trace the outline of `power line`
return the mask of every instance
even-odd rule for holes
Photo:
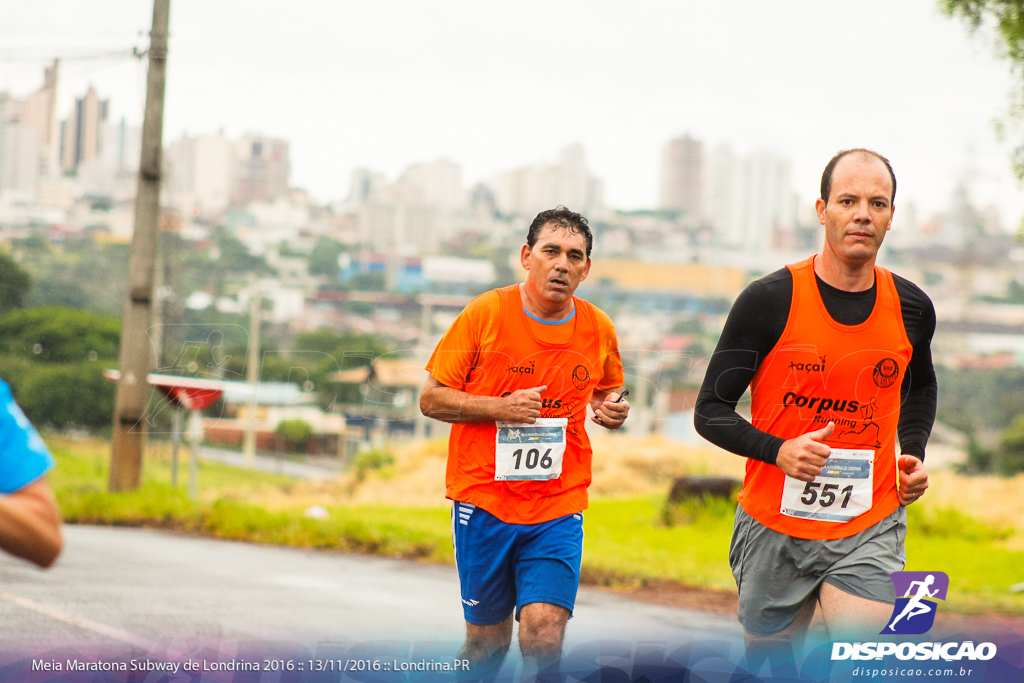
[[[134,59],[139,59],[146,55],[145,51],[136,46],[113,51],[56,52],[49,50],[36,50],[30,51],[19,48],[0,49],[0,63],[31,63],[35,62],[48,63],[57,60],[64,62],[77,62]]]

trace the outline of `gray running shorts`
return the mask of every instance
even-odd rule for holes
[[[891,604],[895,602],[895,592],[889,573],[903,570],[905,563],[906,509],[901,505],[890,515],[872,526],[850,537],[831,540],[815,540],[795,538],[764,527],[738,505],[729,558],[739,595],[738,618],[746,632],[755,635],[773,635],[792,624],[808,600],[816,600],[822,581],[854,596]]]

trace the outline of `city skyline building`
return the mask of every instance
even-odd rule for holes
[[[466,206],[468,198],[461,181],[461,167],[450,160],[443,158],[432,162],[412,164],[404,171],[396,184],[406,196],[404,197],[406,201],[432,207],[444,212],[463,210]]]
[[[167,145],[165,160],[167,175],[165,189],[165,203],[171,205],[184,215],[217,214],[233,205],[242,206],[254,203],[272,203],[290,198],[292,191],[290,184],[291,166],[288,141],[256,133],[249,133],[236,140],[228,139],[222,129],[215,134],[185,135]]]
[[[543,163],[511,170],[500,174],[496,180],[494,188],[498,210],[505,214],[531,217],[540,211],[562,205],[581,213],[589,213],[603,206],[603,182],[588,171],[584,146],[578,143],[573,143],[561,149],[558,163]]]
[[[222,130],[214,135],[184,136],[168,145],[165,161],[167,168],[166,196],[170,204],[186,216],[221,212],[229,206],[231,198],[232,176],[234,169],[233,147]]]
[[[23,203],[32,203],[36,200],[41,176],[49,177],[58,175],[58,150],[54,141],[58,138],[58,125],[54,116],[55,111],[58,65],[56,61],[52,65],[44,68],[43,86],[23,99],[16,98],[7,93],[0,93],[0,197]]]
[[[101,100],[91,85],[84,96],[76,99],[68,118],[64,121],[61,142],[61,166],[64,172],[76,173],[80,164],[92,161],[99,155],[101,140],[101,128],[106,124],[109,110],[109,100]]]
[[[35,129],[21,124],[20,117],[23,103],[16,100],[6,93],[0,93],[0,198],[16,201],[34,201],[39,173],[39,157],[38,134]]]
[[[660,208],[681,211],[686,221],[695,225],[704,217],[703,205],[705,178],[704,143],[687,135],[671,140],[663,148],[661,174]]]
[[[232,203],[243,204],[255,201],[267,202],[286,195],[289,190],[291,167],[289,156],[289,143],[285,140],[252,133],[242,136],[235,147],[235,159],[230,196]]]
[[[363,167],[358,167],[352,170],[349,193],[346,203],[352,206],[357,207],[367,201],[374,201],[382,199],[387,187],[387,182],[383,174]]]
[[[746,155],[737,155],[727,143],[721,143],[714,147],[702,172],[703,183],[702,196],[704,211],[701,218],[712,229],[713,241],[717,246],[753,252],[787,250],[793,247],[796,239],[797,209],[797,195],[792,189],[791,162],[768,150],[758,150]]]
[[[43,176],[51,178],[60,174],[59,151],[60,125],[56,115],[56,106],[59,66],[59,61],[55,60],[52,65],[44,68],[44,81],[40,89],[29,95],[25,101],[23,123],[37,131],[40,154],[40,172]]]

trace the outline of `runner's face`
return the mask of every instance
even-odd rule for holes
[[[521,264],[527,271],[527,285],[549,303],[558,304],[566,302],[589,273],[591,262],[586,255],[586,240],[582,234],[573,232],[554,223],[549,223],[542,228],[532,249],[527,245],[523,245],[521,253]]]
[[[833,172],[831,193],[827,203],[820,199],[815,202],[819,220],[825,228],[825,248],[829,250],[841,261],[850,265],[873,261],[891,224],[894,208],[891,203],[892,189],[891,179],[883,162],[872,155],[854,153],[840,159]]]

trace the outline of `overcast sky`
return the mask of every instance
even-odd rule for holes
[[[576,140],[586,147],[590,169],[605,181],[607,203],[620,208],[653,207],[657,201],[660,151],[668,139],[686,133],[710,143],[729,142],[738,153],[766,147],[793,160],[795,189],[805,204],[812,202],[824,164],[836,150],[857,145],[874,148],[892,159],[899,183],[898,205],[912,199],[921,218],[946,207],[953,183],[968,176],[978,205],[997,201],[1005,224],[1014,229],[1024,210],[1024,195],[1009,171],[1009,144],[997,142],[992,122],[1005,114],[1012,78],[991,37],[968,35],[963,23],[937,14],[937,0],[821,0],[735,1],[637,0],[633,2],[526,0],[502,4],[472,0],[342,2],[322,0],[172,0],[165,141],[189,134],[257,132],[290,140],[294,182],[322,200],[344,199],[352,167],[365,166],[395,177],[407,164],[447,157],[462,165],[466,185],[514,167],[555,159],[561,147]],[[0,89],[21,97],[41,85],[42,62],[31,58],[145,46],[153,8],[150,0],[5,0],[0,30]],[[137,61],[67,61],[62,66],[59,113],[62,119],[90,83],[111,103],[114,115],[141,124],[146,72]]]

